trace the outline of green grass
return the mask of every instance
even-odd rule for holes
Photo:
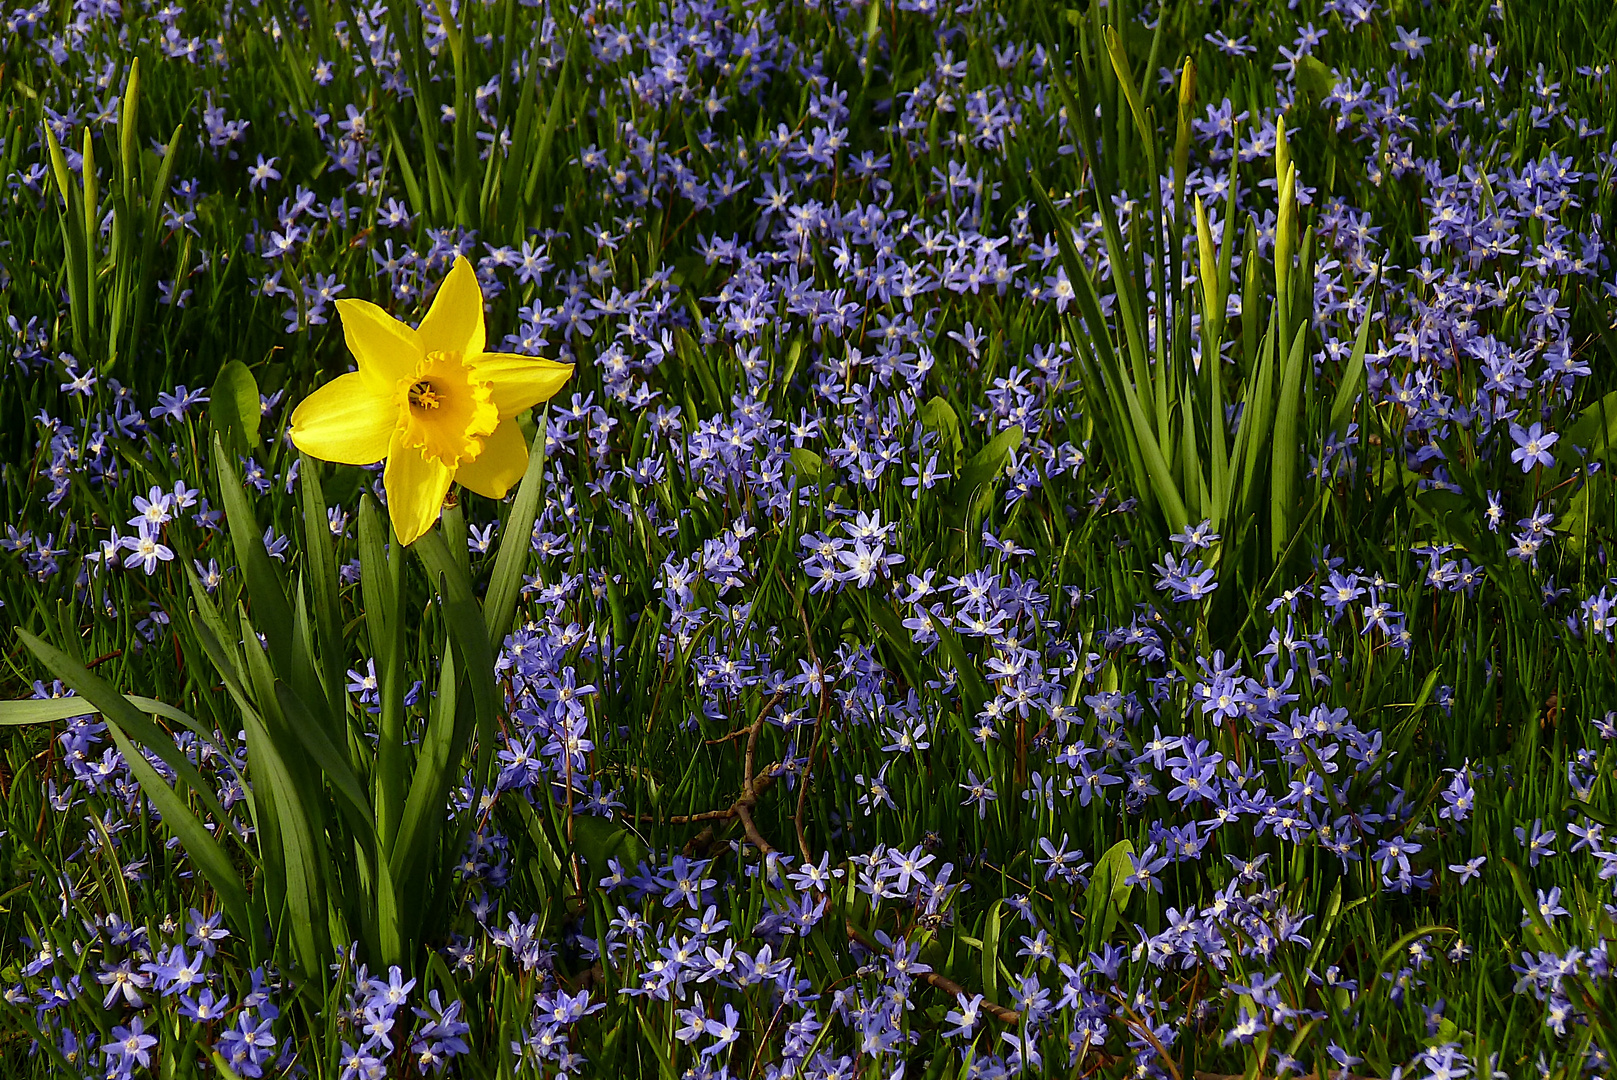
[[[254,791],[225,815],[253,832],[217,844],[246,895],[209,970],[231,1019],[197,1024],[151,990],[142,1009],[102,1003],[101,964],[138,955],[106,917],[151,927],[152,945],[183,941],[186,910],[228,907],[196,838],[169,843],[183,812],[217,818],[185,784],[168,810],[125,778],[92,791],[65,758],[60,716],[1,712],[0,982],[28,996],[0,1013],[0,1061],[8,1075],[56,1075],[67,1063],[29,1047],[39,1024],[98,1042],[141,1013],[161,1077],[216,1073],[209,1056],[265,964],[279,971],[276,1052],[315,1076],[339,1076],[359,1034],[353,969],[397,964],[471,1023],[462,1076],[554,1075],[510,1046],[536,1023],[534,994],[588,990],[601,1011],[560,1026],[594,1072],[678,1076],[704,1059],[674,1036],[699,989],[715,1022],[734,1006],[742,1035],[710,1060],[751,1078],[789,1054],[787,1026],[811,1012],[828,1026],[803,1047],[853,1058],[848,1075],[974,1076],[946,1019],[957,988],[1008,1009],[1027,974],[1060,999],[1068,966],[1110,946],[1131,953],[1196,908],[1225,942],[1156,967],[1142,953],[1083,983],[1112,1031],[1069,1065],[1079,1008],[1057,1008],[1039,1028],[1045,1075],[1273,1075],[1290,1053],[1304,1073],[1333,1069],[1333,1044],[1381,1079],[1442,1043],[1508,1073],[1607,1074],[1617,1038],[1609,972],[1588,953],[1613,932],[1602,867],[1566,830],[1612,818],[1614,752],[1596,728],[1617,696],[1615,657],[1577,605],[1608,587],[1613,416],[1611,269],[1551,276],[1584,377],[1518,394],[1519,418],[1562,434],[1554,464],[1523,473],[1505,425],[1437,424],[1393,395],[1417,371],[1463,406],[1483,385],[1477,335],[1518,347],[1534,331],[1530,259],[1546,224],[1521,214],[1516,255],[1471,267],[1451,242],[1432,257],[1456,281],[1422,285],[1411,274],[1442,178],[1488,172],[1461,200],[1489,211],[1508,205],[1503,175],[1554,152],[1590,175],[1558,217],[1578,238],[1612,221],[1613,78],[1575,73],[1612,55],[1617,20],[1598,2],[1473,10],[1393,2],[1357,31],[1316,4],[1174,4],[1148,27],[1131,9],[984,3],[941,20],[891,5],[775,8],[741,2],[677,16],[750,56],[701,68],[684,100],[651,93],[645,52],[614,58],[609,24],[661,36],[670,14],[646,4],[575,11],[472,3],[445,35],[439,6],[195,9],[177,24],[229,58],[223,65],[165,58],[155,12],[91,22],[57,58],[41,43],[65,30],[62,8],[4,39],[0,314],[39,328],[43,359],[18,351],[0,384],[0,502],[9,523],[63,549],[49,574],[25,551],[3,556],[7,697],[70,671],[183,710],[225,753],[180,740],[211,786],[243,767]],[[609,309],[532,351],[578,363],[573,382],[527,423],[547,459],[525,490],[562,554],[523,553],[522,504],[470,496],[445,518],[443,553],[401,559],[395,600],[361,501],[378,476],[304,459],[301,468],[352,521],[327,549],[310,485],[291,485],[290,407],[350,362],[335,310],[256,286],[271,271],[295,291],[328,279],[413,321],[470,230],[469,257],[543,241],[553,267],[532,280],[492,270],[490,345],[576,294]],[[1272,797],[1332,762],[1353,780],[1317,811],[1354,834],[1349,861],[1251,811],[1150,887],[1125,883],[1129,858],[1209,812],[1170,798],[1167,772],[1139,802],[1025,798],[1035,773],[1061,784],[1080,774],[1064,743],[1104,749],[1107,694],[1132,695],[1124,759],[1162,730],[1242,764]],[[763,985],[688,984],[673,1001],[631,994],[658,955],[652,944],[602,965],[591,947],[626,904],[671,933],[686,913],[599,886],[609,860],[708,858],[725,939],[754,954],[794,891],[760,846],[843,869],[814,928],[770,942],[821,999],[785,1005]],[[926,228],[1003,237],[1018,287],[867,298],[824,227],[800,248],[754,200],[804,161],[773,136],[824,126],[810,77],[846,92],[843,154],[793,185],[797,202],[887,221],[893,253],[918,265]],[[457,786],[535,712],[539,676],[502,669],[497,709],[466,671],[486,603],[496,650],[506,629],[492,595],[525,579],[515,624],[586,685],[587,773],[624,803],[609,823],[556,773],[480,804]],[[938,584],[981,570],[1035,581],[1041,613],[1012,619],[1074,727],[1060,738],[1050,702],[1004,718],[986,745],[971,736],[1016,648],[964,628],[916,642],[903,577],[929,570]],[[1214,662],[1259,679],[1277,636],[1324,639],[1293,657],[1299,712],[1341,710],[1369,747],[1357,768],[1336,736],[1292,754],[1193,696]],[[1274,148],[1227,165],[1186,125],[1225,96],[1255,120],[1275,110],[1278,53],[1307,21],[1327,30],[1285,116],[1287,153],[1312,193],[1276,270]],[[249,455],[274,483],[233,503],[228,530],[170,525],[174,560],[150,575],[86,560],[137,494],[183,481],[224,510],[218,469]],[[275,680],[298,693],[373,807],[396,804],[402,777],[432,774],[448,826],[422,840],[420,870],[382,887],[327,759],[304,737]],[[1406,151],[1435,169],[1398,171],[1323,101],[1335,86],[1384,83],[1399,25],[1433,39],[1408,72]],[[868,953],[878,933],[910,942],[934,976],[906,984],[905,1053],[870,1053],[832,996],[894,987]],[[893,524],[891,583],[812,592],[804,541],[857,511]],[[859,861],[879,843],[954,867],[938,911],[858,891]],[[1402,650],[1353,601],[1339,620],[1316,599],[1268,611],[1283,589],[1327,586],[1330,558],[1380,589],[1411,635]],[[1213,519],[1212,597],[1180,605],[1154,585],[1172,533]],[[178,383],[213,393],[180,422],[112,436],[92,471],[81,436],[114,409],[150,408]],[[1199,251],[1191,193],[1154,186],[1182,137],[1191,167],[1239,182],[1240,212],[1208,196],[1218,247]],[[1511,965],[1578,948],[1564,1035]],[[664,600],[669,568],[722,558],[724,536],[744,520],[734,583],[697,577],[686,622]],[[270,814],[306,809],[321,883],[300,895]],[[778,294],[796,280],[864,306],[843,328],[817,327]],[[246,672],[254,627],[279,643],[242,695],[265,726],[256,736],[208,635]],[[1429,882],[1399,893],[1375,865],[1376,842],[1402,835]],[[910,318],[924,377],[876,364],[883,326]],[[1094,865],[1085,884],[1044,878],[1040,842],[1067,839]],[[374,162],[349,175],[330,134],[360,105]],[[528,965],[490,936],[508,917],[536,922],[550,959]],[[1258,976],[1279,976],[1269,1032],[1232,1040]],[[973,138],[975,91],[1021,112],[1002,144]],[[1200,266],[1226,266],[1239,307],[1210,332]],[[1428,585],[1429,545],[1477,567],[1474,594]],[[266,261],[279,205],[312,191],[293,253]],[[46,109],[93,114],[93,182],[67,162],[85,144],[82,122],[45,139]],[[1513,523],[1540,508],[1554,516],[1536,562],[1511,556]],[[841,453],[844,435],[897,455],[868,485]],[[1020,957],[1017,896],[1051,940],[1052,962]],[[737,197],[703,208],[677,192],[686,171],[704,184],[747,180]],[[1463,824],[1439,815],[1454,769],[1472,777],[1476,804]],[[1195,59],[1195,105],[1183,117],[1158,71]],[[378,718],[342,685],[370,657],[383,679]],[[754,333],[732,325],[753,278],[777,280]],[[780,262],[738,267],[703,255],[732,234]],[[1337,197],[1381,231],[1375,244],[1326,227]],[[63,497],[51,503],[54,424],[75,431]],[[1008,1052],[1015,1019],[983,1022],[971,1062]],[[1516,828],[1559,826],[1558,855],[1530,864]],[[100,376],[88,397],[61,391],[64,351]],[[884,750],[903,717],[927,720],[925,751]],[[233,569],[210,601],[184,571],[211,558]],[[950,479],[915,496],[899,481],[934,454]],[[1070,307],[1025,293],[1060,268],[1078,292]],[[1481,282],[1499,295],[1472,314],[1437,297]],[[210,106],[247,125],[242,139],[209,146]],[[76,1000],[40,1012],[51,976],[82,982]],[[402,1010],[386,1075],[413,1075]],[[982,814],[961,802],[968,771],[998,793]],[[1305,916],[1304,942],[1260,949],[1261,936]],[[1466,54],[1485,35],[1497,46],[1498,86]],[[704,473],[688,457],[704,424],[722,463]],[[1554,886],[1569,912],[1548,924],[1525,915]],[[461,559],[466,526],[492,523],[494,546]],[[1203,34],[1249,35],[1252,57],[1225,56]],[[347,58],[359,21],[392,44]],[[893,797],[869,814],[859,800],[880,770]],[[1315,463],[1352,422],[1357,440],[1323,472]],[[263,526],[291,539],[284,564],[263,556]],[[832,671],[825,686],[780,686],[805,665]],[[984,178],[993,198],[947,182],[951,167]],[[261,154],[283,175],[257,191],[249,170]],[[965,71],[939,106],[944,52]],[[273,743],[289,763],[277,789],[261,748]],[[640,202],[633,178],[659,169],[656,202]],[[1160,658],[1120,632],[1132,624],[1159,636]],[[392,277],[373,254],[424,254]],[[1481,98],[1445,127],[1440,99]],[[681,409],[680,439],[657,427],[663,406]],[[828,429],[793,444],[804,408]],[[1257,885],[1227,860],[1268,859]],[[866,149],[891,161],[864,176],[852,163]],[[1421,356],[1394,351],[1424,318]],[[160,302],[174,279],[193,291],[184,307]],[[1439,447],[1449,491],[1417,451]],[[391,894],[412,931],[389,938]],[[26,972],[47,941],[66,959]],[[1233,884],[1235,915],[1204,913]],[[1475,882],[1447,867],[1487,855]],[[1034,389],[1018,413],[1002,379]],[[1026,553],[995,554],[984,531]],[[759,783],[782,760],[798,775]],[[358,558],[368,580],[335,577]]]

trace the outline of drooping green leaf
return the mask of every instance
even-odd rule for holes
[[[145,716],[116,689],[59,650],[20,628],[17,636],[54,675],[95,705],[107,722],[107,729],[141,788],[162,816],[164,826],[179,838],[189,857],[216,891],[235,929],[250,941],[257,939],[257,928],[248,919],[247,890],[225,850],[173,788],[150,765],[135,744],[134,739],[161,759],[221,824],[230,820],[208,784],[169,735]]]

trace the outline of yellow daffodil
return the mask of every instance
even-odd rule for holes
[[[513,417],[554,395],[570,377],[573,365],[512,354],[486,352],[482,294],[470,262],[459,256],[418,328],[412,329],[373,304],[359,299],[338,299],[337,305],[347,343],[360,368],[326,383],[299,404],[291,419],[291,441],[314,458],[363,466],[387,459],[383,479],[394,529],[401,543],[410,544],[435,524],[452,481],[491,498],[501,498],[526,471],[529,449]]]

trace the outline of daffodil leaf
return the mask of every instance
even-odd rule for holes
[[[211,788],[173,739],[111,685],[73,659],[24,630],[18,629],[17,636],[47,669],[97,707],[107,721],[107,729],[141,789],[161,814],[164,825],[179,838],[188,855],[214,888],[236,928],[245,936],[254,937],[254,929],[247,917],[247,892],[228,854],[188,806],[184,798],[159,775],[135,745],[134,739],[161,759],[220,824],[230,821]]]
[[[517,489],[510,513],[500,530],[500,542],[494,570],[484,598],[483,611],[489,642],[502,642],[509,629],[521,588],[531,544],[531,535],[543,488],[545,421],[548,409],[541,410],[529,454],[527,470]]]
[[[256,518],[222,437],[215,432],[213,457],[232,544],[245,581],[255,620],[263,628],[272,660],[279,671],[291,672],[293,664],[293,614],[280,573],[269,557],[256,523]]]

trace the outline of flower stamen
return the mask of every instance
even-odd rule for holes
[[[408,390],[408,401],[413,408],[430,409],[437,409],[442,402],[437,392],[428,380],[423,379],[415,382]]]

